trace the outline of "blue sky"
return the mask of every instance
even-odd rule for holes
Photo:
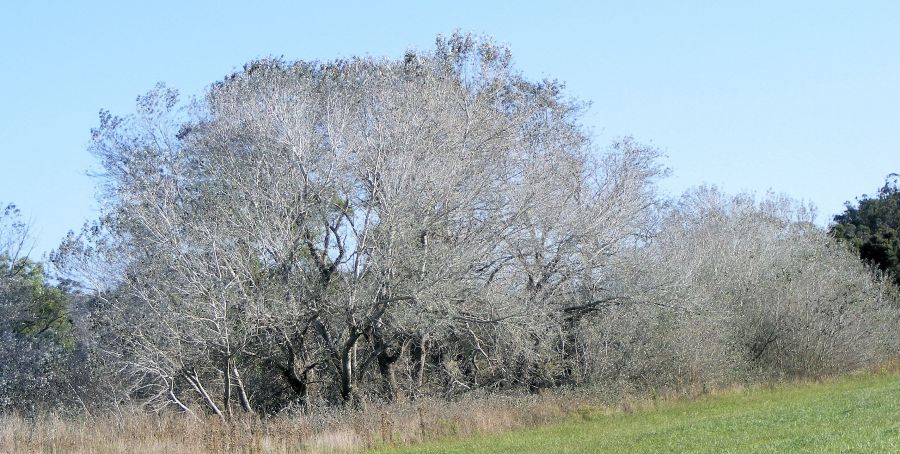
[[[601,144],[626,134],[664,150],[673,175],[661,185],[670,195],[702,183],[716,184],[727,191],[782,192],[817,204],[822,225],[848,201],[864,193],[874,193],[889,172],[900,172],[900,1],[813,1],[503,2],[334,2],[240,2],[212,1],[96,2],[3,0],[0,13],[0,202],[16,202],[34,225],[36,257],[53,248],[67,231],[97,215],[93,183],[85,173],[95,164],[85,148],[101,107],[123,115],[132,111],[135,97],[161,81],[192,96],[249,60],[267,56],[283,56],[287,59],[328,59],[360,54],[400,57],[407,48],[428,49],[437,34],[460,30],[489,34],[510,45],[518,67],[530,78],[554,77],[566,82],[569,95],[594,103],[584,121]]]

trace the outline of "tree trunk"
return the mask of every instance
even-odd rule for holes
[[[362,333],[356,327],[351,327],[348,339],[344,344],[339,356],[339,373],[341,389],[340,390],[341,396],[344,403],[352,403],[354,399],[353,379],[354,367],[354,353],[357,342]]]
[[[386,339],[385,334],[377,323],[370,331],[379,371],[382,378],[382,384],[384,396],[387,401],[392,402],[396,400],[397,396],[397,386],[394,369],[394,365],[401,356],[409,337],[405,335],[395,335],[390,339]]]
[[[397,395],[397,385],[393,366],[396,359],[389,356],[383,353],[378,355],[377,361],[382,379],[385,398],[390,402],[396,401]]]
[[[342,352],[340,360],[340,384],[341,386],[340,391],[342,399],[346,403],[351,403],[353,395],[352,378],[353,369],[352,358],[352,348],[348,348]]]
[[[411,398],[415,399],[419,394],[424,383],[425,367],[427,353],[427,340],[426,336],[420,336],[415,339],[412,345],[411,350],[414,372],[413,392],[411,394]]]
[[[213,412],[215,414],[221,418],[223,422],[226,420],[225,416],[205,389],[202,384],[196,371],[192,369],[184,375],[188,381],[201,396]]]
[[[236,383],[241,406],[243,410],[248,413],[254,413],[247,394],[246,389],[243,383],[237,368],[235,365],[232,365],[232,371]]]
[[[231,371],[231,360],[227,355],[224,360],[224,366],[222,371],[224,380],[223,401],[223,407],[228,420],[233,417],[233,413],[231,407],[232,382]]]
[[[307,373],[305,370],[303,373],[298,375],[293,364],[292,364],[282,369],[282,374],[285,379],[293,391],[297,394],[298,400],[301,406],[305,407],[308,402],[308,388]]]

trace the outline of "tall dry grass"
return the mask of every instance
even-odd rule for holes
[[[380,405],[367,404],[355,411],[330,410],[311,415],[282,415],[270,418],[244,417],[225,423],[211,416],[201,420],[179,414],[151,414],[143,412],[122,412],[67,418],[51,415],[28,419],[18,415],[0,415],[0,452],[18,453],[23,452],[108,453],[120,452],[165,453],[242,452],[251,453],[346,452],[450,438],[463,438],[479,434],[502,432],[551,424],[576,415],[636,411],[652,409],[674,399],[690,399],[698,396],[734,392],[747,388],[773,387],[776,383],[758,383],[754,385],[734,385],[716,389],[701,387],[686,391],[605,394],[596,390],[583,390],[577,393],[510,397],[494,396],[457,402],[431,400]],[[900,374],[900,358],[852,373]],[[793,383],[828,381],[834,378],[821,377],[817,379],[795,379]]]
[[[67,418],[50,415],[36,418],[27,418],[17,415],[0,415],[0,452],[54,452],[97,453],[127,452],[158,453],[238,452],[259,453],[318,452],[343,452],[369,449],[387,445],[403,445],[429,440],[499,432],[548,424],[558,421],[585,408],[594,407],[599,403],[580,398],[546,395],[529,397],[493,398],[452,403],[435,401],[399,403],[387,406],[371,405],[358,411],[348,412],[333,411],[312,416],[284,415],[268,418],[244,417],[225,423],[212,417],[201,420],[178,414],[159,415],[137,412],[125,412]]]

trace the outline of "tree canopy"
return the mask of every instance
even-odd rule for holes
[[[831,232],[834,236],[852,246],[862,259],[873,264],[883,271],[889,273],[896,282],[900,285],[900,191],[897,174],[891,174],[875,196],[862,195],[855,205],[847,203],[844,212],[834,217]]]
[[[69,381],[67,362],[76,346],[74,326],[70,312],[72,300],[62,289],[47,282],[44,266],[28,257],[29,241],[29,229],[15,206],[11,204],[0,210],[0,410],[11,407],[23,410],[33,409],[36,404],[53,405],[60,403],[70,393],[57,393],[53,389]]]

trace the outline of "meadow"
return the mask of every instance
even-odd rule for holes
[[[690,400],[664,401],[638,401],[615,409],[585,410],[565,423],[529,430],[380,451],[397,453],[404,452],[456,453],[477,452],[557,452],[562,453],[617,452],[900,452],[900,376],[896,372],[848,377],[824,382],[794,384],[713,394]]]

